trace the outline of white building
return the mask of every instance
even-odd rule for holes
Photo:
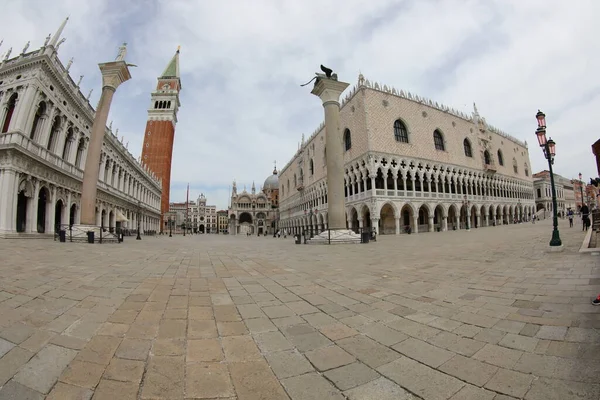
[[[69,75],[72,59],[64,66],[58,57],[57,51],[64,40],[61,36],[66,24],[66,19],[53,37],[48,36],[42,46],[29,52],[29,41],[19,54],[14,54],[10,48],[0,60],[0,237],[41,236],[53,234],[59,225],[67,226],[80,223],[80,202],[83,173],[95,110],[89,103],[91,92],[86,96],[80,92],[81,76],[76,83]],[[140,230],[159,230],[161,182],[136,161],[110,126],[106,130],[102,151],[96,208],[97,224],[111,230],[119,225],[123,228],[137,229],[139,214]]]
[[[371,228],[382,234],[399,234],[410,229],[413,233],[426,231],[458,229],[512,223],[516,220],[529,219],[535,210],[530,163],[527,143],[517,139],[487,124],[476,109],[469,115],[416,95],[370,81],[360,75],[357,85],[347,91],[340,108],[340,125],[344,154],[346,215],[347,227],[352,229]],[[303,135],[300,148],[279,173],[280,227],[295,232],[310,231],[317,232],[327,228],[327,173],[324,123],[305,141]]]

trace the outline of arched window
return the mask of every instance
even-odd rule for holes
[[[297,177],[295,173],[294,176],[294,187],[297,187]]]
[[[311,159],[309,165],[310,174],[311,176],[314,175],[314,164],[313,159]]]
[[[83,154],[85,146],[85,139],[81,138],[78,145],[75,163],[75,167],[82,168]]]
[[[525,163],[524,166],[524,170],[525,176],[529,177],[527,176],[529,176],[529,172],[527,163]]]
[[[491,165],[491,158],[490,154],[486,149],[484,152],[484,164],[487,165]]]
[[[29,136],[31,140],[35,140],[36,132],[37,131],[40,120],[45,113],[46,111],[46,102],[42,102],[38,105],[30,133],[30,136]]]
[[[344,132],[344,145],[345,151],[346,151],[350,150],[352,145],[351,142],[351,133],[349,129],[346,129]]]
[[[465,138],[463,142],[464,152],[466,157],[473,157],[472,155],[472,151],[471,144],[467,138]]]
[[[516,175],[518,172],[518,166],[517,162],[515,158],[513,158],[513,170]]]
[[[437,150],[445,151],[445,146],[442,134],[439,130],[436,129],[433,134],[433,136],[435,148]]]
[[[159,108],[159,103],[160,102],[156,101],[155,102],[154,108],[157,109]]]
[[[60,130],[61,122],[60,116],[56,116],[52,125],[49,137],[47,144],[47,148],[50,152],[54,150],[55,143],[57,139],[59,130]]]
[[[67,132],[63,148],[62,157],[63,160],[68,161],[70,161],[66,158],[68,158],[70,151],[72,143],[74,140],[73,128],[69,127],[67,131]]]
[[[500,166],[504,166],[504,164],[503,155],[501,150],[498,150],[497,153],[498,158],[498,162]]]
[[[408,137],[408,133],[405,124],[399,119],[394,122],[394,136],[396,141],[398,142],[407,143],[409,142]]]
[[[167,108],[170,109],[171,107],[171,101],[168,101],[167,104]]]
[[[2,129],[2,133],[4,133],[8,131],[9,127],[15,108],[18,95],[17,93],[14,93],[10,98],[7,104],[7,108],[6,115],[3,125]]]

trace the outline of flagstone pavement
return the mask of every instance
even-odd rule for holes
[[[294,244],[292,238],[207,235],[145,237],[139,242],[128,236],[123,244],[99,245],[63,243],[41,240],[0,240],[0,400],[76,399],[113,400],[144,399],[397,400],[408,399],[497,400],[600,399],[600,309],[589,302],[600,290],[600,257],[577,253],[583,237],[580,225],[571,229],[561,220],[561,234],[566,249],[561,253],[546,252],[551,232],[550,220],[541,222],[462,231],[379,237],[377,242],[363,245],[312,246]]]

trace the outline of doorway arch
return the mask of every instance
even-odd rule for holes
[[[64,208],[63,201],[60,199],[56,202],[55,207],[55,223],[54,232],[58,232],[61,228],[63,213],[63,206]]]
[[[69,224],[71,228],[75,223],[76,211],[77,206],[76,205],[76,204],[72,204],[70,209]]]
[[[37,233],[46,233],[46,224],[47,210],[49,197],[49,193],[47,187],[42,187],[39,192],[38,195],[37,223]]]
[[[30,198],[27,195],[26,190],[22,189],[24,190],[19,191],[18,196],[17,203],[16,226],[16,231],[20,233],[22,232],[26,232],[27,224],[27,211]]]

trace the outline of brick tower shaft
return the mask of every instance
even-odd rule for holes
[[[158,176],[162,181],[161,215],[160,228],[161,233],[164,228],[164,214],[169,211],[172,155],[177,117],[177,113],[180,106],[179,95],[181,88],[179,69],[179,48],[163,73],[158,79],[156,90],[152,93],[150,106],[148,110],[148,119],[145,131],[142,153],[142,163],[146,164],[152,172]]]

